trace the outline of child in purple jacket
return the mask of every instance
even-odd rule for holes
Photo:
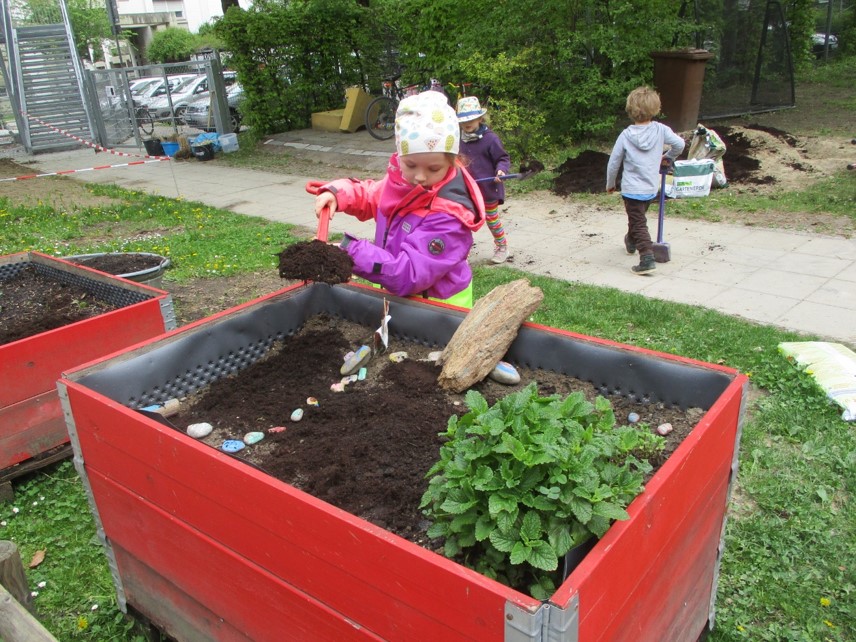
[[[456,110],[461,129],[462,148],[461,152],[468,170],[475,179],[492,179],[478,182],[485,202],[485,221],[494,239],[495,247],[492,262],[498,264],[505,262],[511,256],[506,235],[498,210],[505,198],[504,185],[501,177],[508,173],[510,166],[510,158],[497,134],[488,128],[484,118],[487,110],[482,108],[477,97],[470,96],[459,99]]]
[[[330,212],[343,211],[363,221],[374,220],[376,225],[374,242],[346,235],[339,247],[348,253],[354,261],[354,274],[377,284],[398,296],[421,296],[464,307],[472,307],[472,272],[467,260],[473,241],[473,235],[484,223],[484,204],[477,184],[458,161],[460,130],[455,112],[448,104],[444,95],[435,91],[427,91],[401,100],[396,115],[395,132],[397,153],[391,157],[386,176],[380,180],[339,179],[323,186],[315,201],[316,217],[329,207]]]

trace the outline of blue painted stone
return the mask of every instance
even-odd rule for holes
[[[365,380],[365,379],[367,375],[367,368],[363,367],[359,369],[358,374],[358,380],[360,381]]]
[[[640,419],[640,415],[635,412],[630,412],[628,415],[628,422],[631,423],[638,423]]]
[[[297,408],[291,413],[290,418],[292,422],[298,422],[304,417],[304,412],[302,408]]]
[[[510,364],[500,360],[488,376],[499,383],[507,385],[513,385],[520,382],[520,376],[517,370]]]
[[[243,436],[243,440],[245,444],[250,445],[257,443],[262,440],[265,436],[263,432],[253,431],[255,432],[249,432]]]
[[[221,450],[228,453],[234,453],[243,449],[247,446],[243,441],[239,440],[225,440],[221,446]]]
[[[357,371],[369,361],[371,357],[371,349],[369,346],[363,345],[352,355],[350,357],[346,358],[340,370],[341,375],[349,375]]]

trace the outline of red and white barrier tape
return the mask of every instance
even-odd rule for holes
[[[59,176],[83,172],[122,167],[126,167],[154,163],[171,160],[169,156],[162,157],[151,157],[151,160],[145,160],[133,161],[126,163],[110,165],[96,166],[82,169],[68,170],[40,174],[36,174],[0,179],[0,182],[18,181],[44,177]]]
[[[60,129],[49,124],[21,110],[21,114],[27,118],[53,131],[75,140],[82,144],[97,150],[108,153],[121,156],[142,158],[162,160],[169,160],[169,156],[153,156],[133,153],[123,152],[103,147],[97,144],[79,137],[67,131]]]

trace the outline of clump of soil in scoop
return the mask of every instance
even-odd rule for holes
[[[365,380],[348,384],[343,392],[332,392],[331,383],[338,382],[344,354],[364,344],[371,345],[372,329],[321,314],[309,321],[299,333],[283,340],[261,360],[235,375],[213,382],[207,389],[183,402],[179,414],[170,418],[175,428],[184,431],[191,423],[208,422],[215,430],[202,441],[218,449],[225,439],[240,439],[249,431],[265,432],[265,439],[232,455],[297,488],[431,550],[440,552],[441,544],[426,537],[428,523],[418,507],[428,481],[424,475],[439,457],[440,437],[452,415],[465,413],[464,396],[445,392],[436,383],[441,368],[424,359],[436,348],[392,338],[386,353],[370,359]],[[652,464],[657,469],[690,431],[704,412],[698,409],[667,408],[660,404],[638,404],[620,396],[611,400],[618,423],[626,424],[629,411],[637,412],[653,431],[660,424],[670,422],[675,429],[667,438],[667,447]],[[521,383],[510,387],[487,379],[473,386],[491,403],[536,380],[541,395],[563,395],[579,389],[592,401],[597,393],[591,384],[553,372],[520,368]],[[397,351],[406,351],[409,358],[397,364],[387,357]],[[289,419],[294,409],[302,409],[305,416],[297,423]],[[283,432],[268,433],[272,427],[285,427]],[[309,396],[317,399],[317,406],[306,403]]]
[[[286,247],[278,254],[279,260],[279,274],[281,278],[327,283],[333,285],[347,282],[350,278],[353,268],[353,261],[347,253],[337,247],[316,239],[308,242],[298,242]]]
[[[132,274],[159,266],[163,259],[159,256],[139,253],[107,253],[85,258],[68,259],[70,262],[114,275]]]
[[[118,307],[96,297],[81,287],[61,282],[39,273],[33,266],[29,265],[19,270],[15,276],[0,281],[0,345],[19,340],[102,314]]]

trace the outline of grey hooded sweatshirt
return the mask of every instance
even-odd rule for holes
[[[660,185],[659,174],[660,163],[665,151],[664,146],[670,146],[664,156],[674,161],[684,149],[685,141],[667,126],[655,121],[640,125],[634,124],[626,128],[618,137],[610,155],[607,168],[606,190],[614,188],[619,168],[623,166],[621,185],[621,195],[646,196],[653,197],[659,190]]]

